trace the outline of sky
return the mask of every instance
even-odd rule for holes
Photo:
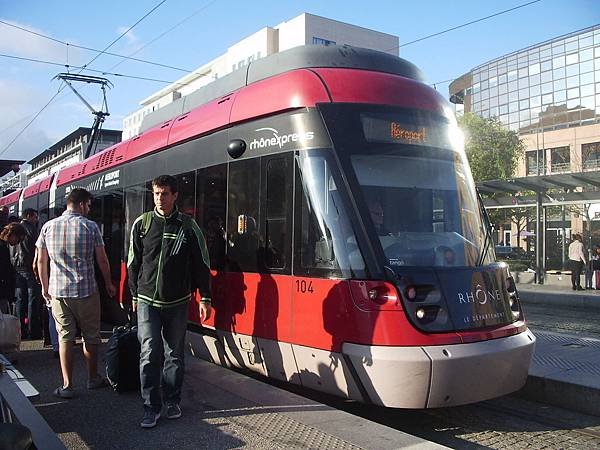
[[[406,46],[402,44],[528,3],[532,0],[419,0],[372,0],[367,2],[350,0],[256,0],[251,2],[236,0],[167,0],[110,47],[108,51],[150,61],[172,67],[160,67],[104,54],[95,59],[99,52],[78,49],[0,23],[0,56],[0,83],[0,159],[28,160],[79,127],[91,127],[93,120],[92,112],[68,89],[64,89],[48,104],[61,86],[60,81],[53,78],[66,67],[15,59],[7,56],[40,60],[70,66],[89,64],[89,69],[157,80],[153,81],[105,75],[114,85],[106,92],[110,115],[104,125],[104,129],[121,129],[123,117],[138,109],[140,101],[179,78],[226,52],[228,47],[264,27],[273,27],[304,12],[399,36],[400,56],[417,65],[444,96],[448,96],[448,82],[485,62],[528,46],[600,23],[600,0],[543,0],[498,16]],[[159,4],[161,0],[106,0],[102,2],[61,0],[0,0],[0,20],[63,42],[100,50],[105,48]],[[95,109],[100,109],[102,98],[98,85],[77,84],[76,88]],[[103,76],[96,72],[82,72],[89,75]],[[47,103],[46,108],[32,121]]]

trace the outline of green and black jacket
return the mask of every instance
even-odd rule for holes
[[[165,308],[173,307],[186,303],[195,289],[199,289],[203,301],[210,302],[211,297],[209,259],[205,239],[201,230],[192,218],[175,209],[167,218],[156,211],[145,213],[136,219],[132,227],[128,259],[128,271],[129,285],[134,302],[140,301],[156,307]]]

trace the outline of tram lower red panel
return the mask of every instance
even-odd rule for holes
[[[389,285],[383,282],[318,279],[280,275],[213,271],[213,315],[205,324],[223,331],[248,335],[341,353],[342,343],[350,343],[379,346],[426,346],[460,344],[493,339],[514,335],[527,330],[523,321],[493,329],[431,334],[421,332],[410,323],[399,302],[394,307],[377,305],[371,309],[364,308],[370,300],[367,296],[368,290],[358,288],[351,283],[362,284],[370,288],[374,286]],[[199,324],[199,298],[194,296],[190,303],[189,320]],[[130,298],[126,277],[122,277],[120,287],[121,301],[129,302]],[[122,273],[126,274],[126,264],[122,263]]]

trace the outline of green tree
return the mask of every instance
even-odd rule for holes
[[[525,146],[515,131],[507,130],[496,117],[488,119],[483,118],[471,113],[467,113],[458,119],[459,124],[465,136],[465,150],[475,182],[511,178],[515,173],[519,159],[523,157],[525,150]]]
[[[514,176],[519,160],[524,156],[525,146],[516,132],[506,129],[497,117],[486,119],[471,113],[467,113],[457,119],[465,137],[465,149],[475,183],[497,179],[505,180]],[[529,218],[529,209],[511,208],[507,210],[488,210],[489,217],[495,228],[503,234],[506,216],[510,217],[517,227],[517,245],[519,245],[520,234],[525,228],[526,223]],[[487,194],[487,196],[493,198],[496,194]]]

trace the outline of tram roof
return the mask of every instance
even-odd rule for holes
[[[346,68],[368,70],[393,74],[420,81],[424,81],[424,77],[421,71],[413,64],[401,58],[384,52],[346,45],[305,45],[276,53],[250,63],[246,66],[210,83],[203,87],[145,116],[139,132],[144,132],[160,123],[187,112],[198,106],[220,97],[231,93],[249,84],[292,70],[306,68]]]

